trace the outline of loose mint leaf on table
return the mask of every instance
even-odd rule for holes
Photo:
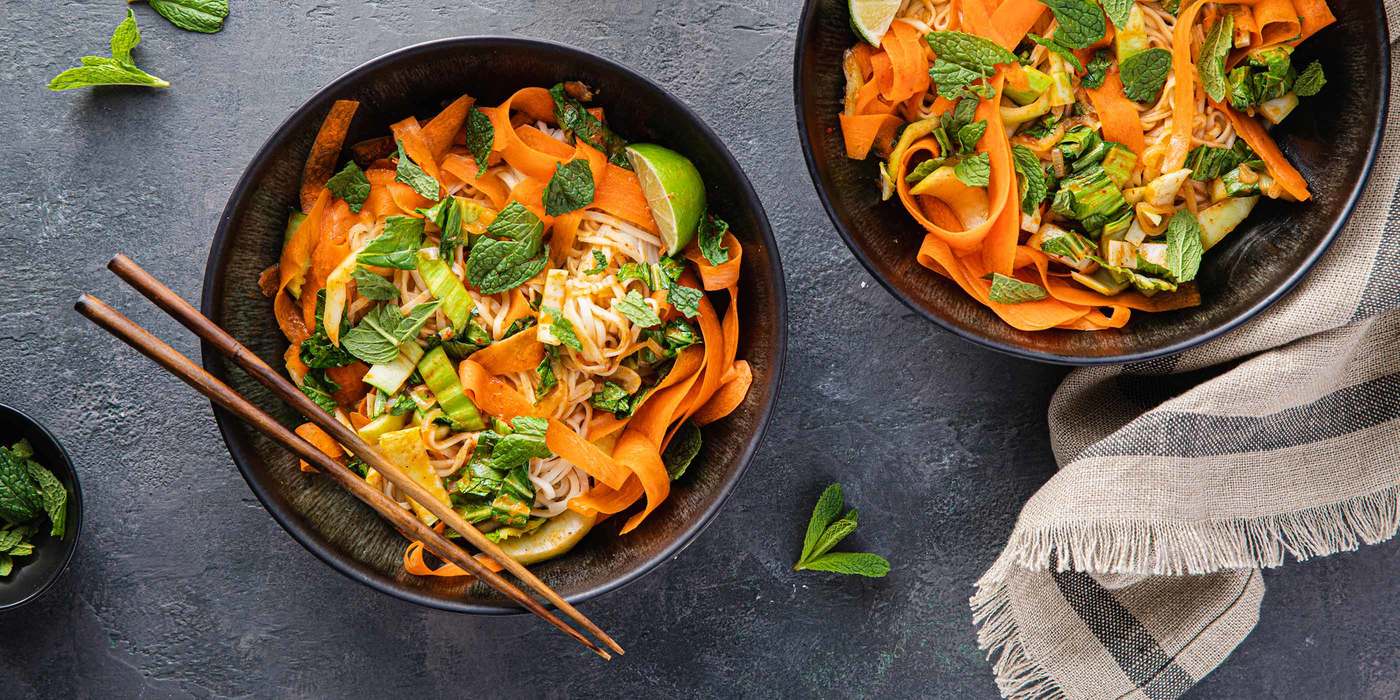
[[[818,500],[808,524],[801,554],[793,570],[817,570],[848,574],[857,574],[874,577],[882,577],[889,572],[889,563],[878,555],[866,553],[829,553],[832,548],[857,528],[857,512],[853,509],[844,516],[837,518],[844,506],[842,490],[838,482],[827,487]]]
[[[989,184],[990,170],[990,155],[984,152],[962,159],[954,168],[954,174],[962,183],[970,187],[985,187]]]
[[[352,278],[356,283],[357,291],[359,295],[374,301],[387,301],[397,299],[400,294],[399,289],[391,281],[358,265],[352,272]]]
[[[1059,25],[1053,39],[1058,43],[1073,49],[1086,48],[1102,39],[1108,30],[1103,11],[1097,3],[1090,0],[1041,0],[1042,4],[1049,7]]]
[[[890,564],[885,558],[875,554],[867,553],[853,553],[839,552],[824,555],[809,561],[802,565],[802,569],[878,578],[886,576],[890,570]]]
[[[1162,48],[1151,48],[1129,57],[1120,64],[1120,72],[1126,96],[1131,100],[1142,103],[1154,102],[1158,97],[1171,67],[1172,53]]]
[[[203,33],[216,33],[220,31],[229,12],[228,0],[148,0],[149,6],[177,27],[189,31]]]
[[[370,184],[361,168],[353,160],[346,163],[344,168],[329,179],[326,184],[331,194],[345,201],[352,212],[359,213],[368,197],[370,192]]]
[[[478,168],[478,176],[485,173],[494,141],[494,128],[488,116],[473,106],[469,111],[466,122],[466,145]]]
[[[1061,44],[1054,40],[1045,38],[1033,33],[1027,33],[1026,37],[1056,54],[1074,68],[1076,73],[1085,71],[1085,66],[1073,52],[1071,48]]]
[[[721,265],[729,260],[729,249],[724,243],[724,238],[729,230],[729,225],[724,220],[707,213],[700,223],[698,231],[698,246],[705,259],[712,265]]]
[[[1176,283],[1184,283],[1194,279],[1198,271],[1204,252],[1201,236],[1202,230],[1195,216],[1185,210],[1178,210],[1169,222],[1167,232],[1167,267]]]
[[[1313,61],[1307,67],[1296,79],[1293,86],[1294,93],[1300,97],[1310,97],[1316,95],[1327,82],[1321,64],[1317,61]]]
[[[419,195],[431,201],[436,202],[440,200],[440,185],[437,180],[428,174],[406,154],[402,142],[397,142],[397,156],[396,181],[408,185]]]
[[[1018,183],[1022,212],[1030,216],[1049,194],[1043,167],[1035,153],[1025,146],[1017,144],[1012,146],[1013,164],[1018,177]]]
[[[1043,287],[998,273],[993,273],[991,286],[989,294],[991,301],[1004,304],[1016,304],[1040,300],[1047,297],[1047,292]]]
[[[81,59],[81,66],[66,70],[53,78],[48,85],[49,90],[58,91],[104,85],[129,85],[162,88],[170,87],[170,83],[147,73],[136,67],[130,52],[142,41],[133,11],[128,8],[127,17],[119,24],[110,40],[111,57],[86,56]]]
[[[616,298],[613,303],[613,308],[626,317],[635,325],[641,328],[649,328],[661,325],[661,320],[654,310],[647,304],[644,298],[633,289],[624,297]]]
[[[672,482],[682,477],[701,450],[703,443],[701,431],[693,422],[687,421],[681,425],[671,441],[662,454],[662,460]]]
[[[365,247],[357,256],[357,262],[367,265],[411,270],[417,267],[417,253],[422,244],[424,224],[422,219],[406,216],[390,216],[385,219],[382,233]]]
[[[564,163],[556,164],[556,170],[546,185],[542,197],[546,215],[556,216],[583,208],[593,201],[595,194],[595,185],[590,167],[587,161],[582,159],[577,159]]]
[[[1204,91],[1215,101],[1219,102],[1225,99],[1228,87],[1225,62],[1233,42],[1234,15],[1225,14],[1212,25],[1206,34],[1197,59],[1197,69]],[[1161,52],[1166,49],[1156,49]]]

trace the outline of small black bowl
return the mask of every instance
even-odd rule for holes
[[[849,27],[846,0],[807,0],[800,20],[795,56],[794,81],[797,122],[810,176],[835,227],[855,256],[890,292],[919,314],[963,338],[1016,356],[1053,363],[1084,365],[1137,361],[1178,352],[1216,337],[1254,316],[1293,288],[1325,251],[1345,223],[1360,196],[1377,153],[1384,128],[1390,77],[1385,11],[1380,0],[1328,0],[1338,21],[1301,44],[1295,60],[1302,66],[1316,58],[1323,63],[1328,81],[1321,94],[1307,99],[1271,134],[1309,182],[1314,200],[1301,204],[1267,200],[1260,203],[1249,219],[1206,255],[1198,276],[1202,306],[1166,313],[1135,313],[1124,330],[1093,332],[1052,330],[1030,333],[1013,329],[953,283],[916,263],[916,252],[925,234],[896,200],[879,201],[877,160],[854,161],[846,158],[838,120],[843,94],[842,55],[857,40]]]
[[[287,213],[296,203],[303,163],[315,133],[333,100],[347,98],[362,101],[346,143],[388,133],[388,125],[409,115],[431,116],[447,101],[468,92],[484,105],[498,104],[517,89],[579,79],[593,87],[611,125],[627,139],[665,144],[692,159],[703,177],[711,210],[724,217],[742,243],[740,355],[751,363],[755,377],[748,397],[729,417],[705,427],[703,452],[684,478],[674,483],[669,499],[637,530],[619,538],[620,517],[602,523],[566,556],[532,566],[532,571],[573,604],[632,582],[684,548],[719,511],[756,449],[777,396],[785,348],[786,318],[784,282],[775,240],[758,196],[722,142],[694,113],[651,81],[618,64],[575,48],[536,40],[478,37],[438,40],[405,48],[375,59],[338,78],[295,111],[270,137],[237,183],[218,225],[206,269],[202,311],[274,366],[281,367],[286,342],[279,331],[270,304],[257,290],[258,273],[278,260]],[[403,538],[377,515],[324,476],[303,474],[291,455],[226,412],[215,409],[216,418],[233,457],[253,491],[276,520],[301,544],[339,572],[379,590],[418,604],[453,611],[483,614],[517,613],[520,609],[484,585],[464,585],[457,579],[415,577],[402,571]],[[206,345],[203,366],[288,426],[303,420]]]
[[[61,539],[52,537],[46,530],[31,540],[37,546],[33,555],[16,559],[14,568],[9,576],[0,577],[0,612],[18,608],[40,597],[64,572],[76,548],[82,521],[82,500],[79,480],[70,458],[56,438],[35,420],[11,407],[0,404],[0,444],[7,446],[26,438],[35,451],[35,460],[55,474],[69,491],[65,532]]]

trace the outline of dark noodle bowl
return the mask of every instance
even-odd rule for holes
[[[1083,365],[1137,361],[1172,354],[1219,336],[1260,312],[1297,284],[1332,242],[1357,202],[1378,150],[1387,106],[1389,53],[1383,7],[1377,0],[1330,0],[1328,4],[1339,21],[1306,40],[1294,53],[1299,66],[1319,58],[1327,70],[1327,86],[1269,133],[1310,184],[1313,199],[1304,203],[1263,200],[1246,221],[1206,255],[1196,280],[1202,299],[1200,307],[1134,315],[1126,328],[1093,332],[1067,330],[1017,331],[950,281],[920,265],[915,258],[925,232],[895,200],[880,201],[876,158],[848,160],[838,119],[844,91],[843,54],[855,41],[844,0],[807,0],[800,22],[794,69],[795,104],[800,135],[811,177],[833,224],[855,256],[895,296],[929,320],[966,339],[1009,354],[1047,362]]]
[[[683,478],[673,484],[670,497],[635,531],[618,536],[625,517],[610,517],[567,554],[531,568],[561,595],[574,604],[628,583],[685,547],[717,513],[746,466],[762,434],[778,391],[785,341],[785,300],[778,250],[758,197],[722,143],[693,113],[650,81],[615,63],[572,48],[538,41],[506,38],[458,38],[420,44],[380,57],[338,78],[292,114],[261,149],[233,191],[212,246],[206,273],[202,311],[276,367],[286,346],[269,303],[258,292],[258,273],[277,261],[288,211],[297,205],[302,168],[313,139],[332,102],[343,98],[362,103],[346,143],[386,133],[390,124],[408,115],[430,116],[450,100],[468,91],[483,104],[496,104],[520,88],[578,79],[593,87],[612,127],[632,140],[663,144],[691,158],[703,176],[711,209],[723,213],[744,248],[738,292],[745,321],[740,325],[739,352],[752,366],[754,384],[733,414],[705,428],[704,448]],[[408,542],[373,512],[326,478],[301,472],[296,459],[220,410],[215,414],[233,457],[252,489],[276,520],[310,551],[345,575],[408,601],[441,609],[482,614],[520,612],[491,589],[456,578],[416,577],[403,571],[403,553]],[[223,357],[205,349],[204,366],[289,426],[301,420],[243,373],[231,372]],[[445,81],[442,76],[465,76],[459,81]]]

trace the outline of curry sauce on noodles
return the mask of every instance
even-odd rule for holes
[[[855,41],[844,57],[845,97],[839,118],[847,157],[879,159],[881,198],[897,200],[926,233],[917,258],[922,265],[948,278],[1015,328],[1027,331],[1052,329],[1099,330],[1124,327],[1134,310],[1152,312],[1198,305],[1201,299],[1193,281],[1203,254],[1241,224],[1261,197],[1303,202],[1310,197],[1307,184],[1266,131],[1326,85],[1323,67],[1317,60],[1305,66],[1293,52],[1300,43],[1335,20],[1323,0],[1259,0],[1252,2],[1115,3],[1113,18],[1094,0],[904,0],[876,42]]]
[[[621,137],[609,130],[602,110],[585,106],[592,92],[579,83],[521,89],[499,105],[486,107],[463,95],[425,123],[411,117],[394,124],[390,134],[352,144],[353,161],[340,166],[341,152],[358,104],[344,100],[333,105],[312,147],[303,178],[301,210],[293,214],[279,264],[266,271],[260,283],[290,344],[285,357],[288,372],[307,395],[378,448],[385,457],[525,564],[562,554],[604,518],[623,514],[622,534],[636,528],[661,503],[701,446],[700,426],[721,419],[742,403],[752,379],[747,362],[738,357],[740,243],[723,222],[708,216],[698,227],[708,246],[669,251]],[[429,523],[437,519],[308,422],[296,432]],[[453,565],[435,566],[415,541],[405,550],[405,570],[418,575],[463,576]]]

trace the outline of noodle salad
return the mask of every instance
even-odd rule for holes
[[[738,281],[742,247],[723,221],[705,212],[703,184],[690,160],[659,146],[629,143],[610,130],[587,85],[572,83],[520,89],[497,107],[482,107],[463,95],[425,123],[411,116],[392,125],[391,133],[351,145],[352,160],[337,167],[358,102],[337,101],[317,134],[305,167],[299,211],[291,215],[279,263],[263,273],[260,283],[289,342],[285,367],[302,391],[524,564],[566,553],[601,519],[631,510],[620,531],[629,533],[660,505],[702,447],[701,426],[724,417],[743,401],[752,379],[747,362],[738,358]],[[432,526],[437,519],[309,422],[295,431]],[[466,575],[452,564],[434,568],[416,542],[405,551],[405,570],[418,575]]]
[[[1046,0],[851,0],[852,27],[862,39],[844,54],[845,96],[839,120],[848,158],[879,157],[881,199],[896,198],[926,232],[918,253],[918,263],[948,278],[1014,328],[1030,331],[1058,328],[1090,331],[1124,327],[1133,311],[1166,311],[1200,304],[1194,280],[1204,254],[1244,220],[1262,197],[1295,201],[1309,200],[1309,186],[1268,135],[1267,126],[1277,124],[1326,83],[1321,64],[1293,65],[1294,47],[1335,20],[1323,0],[1202,1]]]

